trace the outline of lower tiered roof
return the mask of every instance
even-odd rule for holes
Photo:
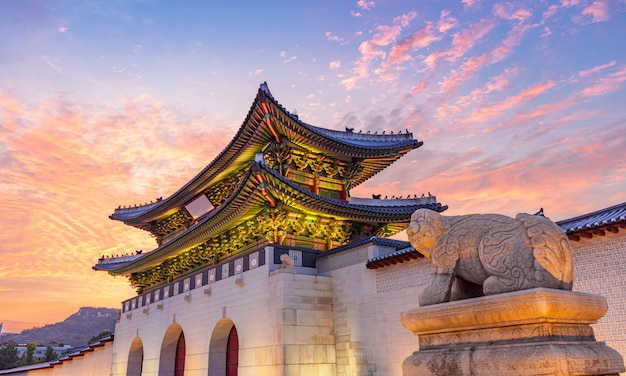
[[[419,208],[427,208],[441,212],[447,208],[436,201],[434,196],[397,200],[359,199],[354,203],[322,197],[311,192],[284,177],[269,167],[260,158],[253,162],[238,187],[223,204],[173,239],[153,250],[116,262],[110,259],[101,260],[93,269],[107,271],[113,275],[131,275],[168,264],[181,264],[167,273],[182,272],[186,269],[209,262],[217,256],[216,252],[232,253],[237,251],[236,246],[242,246],[259,238],[270,243],[280,243],[281,239],[276,237],[279,231],[307,233],[321,231],[316,236],[339,245],[348,243],[357,225],[369,226],[373,231],[372,235],[389,236],[408,227],[412,213]],[[318,225],[306,227],[307,220]]]

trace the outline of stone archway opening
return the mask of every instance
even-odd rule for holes
[[[159,370],[158,374],[161,376],[173,376],[183,375],[184,371],[185,357],[186,356],[184,334],[182,328],[178,323],[173,323],[167,330],[162,341],[159,363]]]
[[[138,337],[136,337],[131,344],[129,352],[128,361],[127,371],[126,376],[141,376],[142,371],[143,367],[143,359],[144,355],[143,348],[143,344],[142,340]]]
[[[236,376],[238,371],[239,347],[239,336],[236,328],[232,320],[225,318],[218,321],[211,336],[209,348],[209,376]]]

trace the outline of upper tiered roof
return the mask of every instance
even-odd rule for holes
[[[262,84],[243,124],[233,139],[209,165],[171,196],[143,206],[116,209],[111,218],[151,232],[157,239],[158,247],[151,251],[123,257],[102,257],[94,268],[115,275],[126,275],[139,290],[179,277],[190,270],[219,262],[251,247],[267,243],[306,247],[318,250],[327,250],[338,247],[365,236],[389,236],[406,228],[414,211],[423,207],[442,212],[448,207],[439,204],[433,195],[389,200],[376,197],[369,199],[349,197],[349,189],[361,183],[391,164],[409,151],[423,145],[408,132],[396,134],[368,134],[324,129],[307,124],[288,112],[274,100],[266,84]],[[202,200],[202,210],[196,211],[195,204]]]
[[[304,123],[297,116],[290,113],[274,99],[266,83],[261,84],[256,97],[242,125],[232,140],[214,160],[192,179],[171,196],[146,205],[116,209],[110,218],[141,228],[148,229],[149,222],[166,217],[174,210],[188,203],[201,193],[234,172],[246,167],[254,160],[256,153],[264,150],[272,142],[280,142],[285,139],[294,144],[336,159],[348,161],[359,160],[360,168],[350,180],[351,187],[357,186],[385,168],[411,150],[420,147],[423,143],[414,139],[410,132],[391,134],[354,133],[350,128],[343,131],[324,129]]]

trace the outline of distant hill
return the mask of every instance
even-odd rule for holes
[[[118,316],[118,310],[109,308],[81,307],[79,311],[73,314],[61,322],[46,325],[42,327],[29,329],[25,330],[18,334],[8,333],[2,333],[2,343],[12,339],[17,343],[35,343],[43,345],[47,345],[53,342],[60,344],[70,345],[73,347],[80,347],[86,345],[90,339],[106,330],[113,332]]]

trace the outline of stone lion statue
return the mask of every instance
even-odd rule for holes
[[[426,209],[419,209],[412,215],[410,225],[407,231],[411,245],[433,263],[437,268],[434,280],[422,293],[419,300],[421,306],[478,296],[495,294],[540,287],[571,290],[573,279],[573,264],[569,242],[563,231],[553,222],[542,216],[520,213],[515,218],[494,214],[478,214],[458,216],[444,216],[434,211]]]
[[[293,269],[294,267],[294,260],[287,254],[281,254],[280,257],[281,264],[279,265],[279,269]]]

